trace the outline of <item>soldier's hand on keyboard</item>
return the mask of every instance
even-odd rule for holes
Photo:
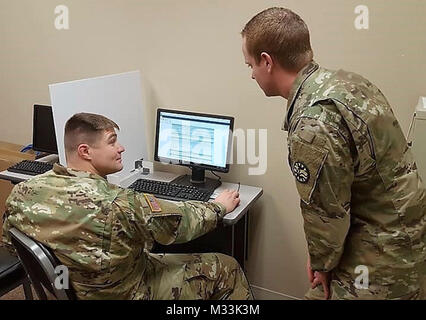
[[[239,192],[238,192],[234,190],[229,190],[227,189],[217,196],[214,202],[217,202],[223,204],[226,208],[226,213],[228,213],[234,210],[238,205],[240,203]]]

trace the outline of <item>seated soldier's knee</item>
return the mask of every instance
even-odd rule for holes
[[[216,298],[221,299],[228,299],[249,300],[253,299],[253,297],[248,280],[247,279],[244,272],[239,264],[236,259],[230,256],[222,254],[216,254],[220,267],[218,268],[220,271],[220,276],[219,280],[217,284],[217,288],[222,289],[218,291]]]
[[[235,268],[239,268],[240,266],[240,265],[236,259],[235,261],[235,258],[222,253],[215,253],[215,254],[219,261],[219,263],[221,263],[225,265],[234,267]]]
[[[228,269],[228,271],[231,271],[236,269],[238,270],[242,268],[240,266],[236,259],[231,256],[219,253],[217,253],[215,254],[221,267],[224,268]]]

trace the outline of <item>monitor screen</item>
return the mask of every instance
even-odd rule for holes
[[[54,154],[58,154],[56,137],[53,117],[52,106],[34,105],[33,120],[33,150],[43,152]]]
[[[158,109],[157,114],[156,140],[155,149],[155,160],[163,162],[203,168],[217,171],[226,172],[229,170],[229,158],[231,143],[234,118],[226,116],[211,115],[180,111],[162,109]]]

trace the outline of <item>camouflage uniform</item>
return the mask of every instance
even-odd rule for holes
[[[69,268],[71,282],[79,299],[251,299],[252,295],[246,278],[238,263],[232,258],[222,254],[158,255],[150,253],[155,240],[162,244],[183,243],[200,236],[215,228],[225,213],[225,207],[220,204],[193,201],[173,203],[167,201],[157,200],[162,212],[150,207],[144,195],[110,184],[100,176],[55,165],[53,170],[15,186],[7,201],[7,209],[3,235],[9,244],[8,231],[12,226],[51,248],[62,263]]]
[[[331,272],[331,299],[412,299],[425,298],[421,283],[425,281],[426,260],[425,231],[426,193],[407,142],[389,104],[379,89],[367,80],[358,75],[340,70],[336,72],[324,69],[313,62],[300,71],[289,96],[286,118],[283,127],[288,133],[289,162],[301,200],[301,208],[312,269],[318,271]],[[359,289],[359,284],[368,284],[363,281],[354,282],[361,274],[366,275],[365,271],[356,270],[357,266],[368,267],[369,283],[368,289]],[[308,292],[306,298],[323,298],[322,286]]]

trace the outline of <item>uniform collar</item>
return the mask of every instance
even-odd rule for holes
[[[86,178],[99,179],[106,180],[106,179],[96,174],[84,171],[80,171],[70,168],[65,167],[59,164],[55,163],[53,167],[53,170],[55,174],[69,176],[75,177]]]
[[[287,109],[286,115],[281,129],[287,131],[288,131],[289,127],[289,121],[291,116],[293,112],[294,103],[299,93],[301,88],[306,80],[317,70],[318,70],[319,66],[315,61],[311,61],[310,63],[305,66],[302,70],[300,70],[294,82],[288,98]]]

